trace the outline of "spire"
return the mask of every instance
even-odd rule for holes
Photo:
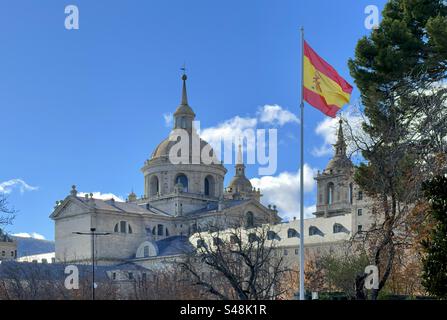
[[[235,168],[236,172],[235,176],[245,176],[245,166],[243,162],[242,146],[239,142],[237,155]]]
[[[179,105],[174,113],[174,118],[175,122],[174,124],[174,128],[180,128],[190,130],[192,130],[192,122],[195,118],[195,114],[192,109],[188,104],[186,85],[187,76],[185,73],[185,68],[182,68],[183,72],[182,79],[183,83],[182,92],[181,104]]]
[[[236,164],[243,165],[242,149],[242,147],[240,143],[239,143],[238,147],[238,151]]]
[[[186,106],[188,105],[187,93],[186,86],[187,75],[185,73],[182,75],[183,85],[182,92],[182,96],[181,105]]]
[[[339,126],[337,134],[337,142],[333,145],[335,150],[335,154],[333,158],[329,162],[325,170],[332,173],[334,169],[335,170],[339,170],[352,167],[352,163],[350,159],[346,156],[346,147],[347,147],[344,136],[343,129],[342,125],[343,123],[342,119],[339,119]]]
[[[341,118],[339,120],[339,128],[338,132],[337,143],[344,143],[344,137],[342,125],[343,122]]]
[[[343,122],[341,118],[339,120],[339,127],[337,135],[337,141],[334,145],[335,151],[335,156],[346,156],[346,145],[343,132],[342,124]]]

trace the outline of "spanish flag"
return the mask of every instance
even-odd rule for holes
[[[336,72],[336,70],[323,59],[304,41],[304,53],[303,70],[304,74],[303,93],[304,100],[330,117],[335,117],[337,112],[341,109],[343,105],[349,102],[352,90],[352,86]]]

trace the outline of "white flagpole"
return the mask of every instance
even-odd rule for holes
[[[300,134],[301,138],[300,149],[301,147],[300,154],[300,250],[300,274],[299,288],[300,294],[300,300],[305,300],[304,279],[304,149],[303,145],[304,141],[303,135],[304,137],[304,92],[303,94],[304,88],[304,29],[305,28],[301,27],[301,48],[302,52],[301,61],[301,98],[300,111],[301,109],[300,128],[301,132]]]

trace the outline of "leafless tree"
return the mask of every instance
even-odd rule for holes
[[[0,300],[87,300],[91,298],[91,277],[88,272],[79,277],[79,289],[68,290],[65,286],[65,275],[62,270],[59,276],[50,265],[44,267],[36,263],[3,263],[1,266],[0,289]],[[107,279],[102,281],[98,281],[98,287],[96,290],[96,299],[101,300],[117,299],[117,291],[112,281]],[[58,269],[63,270],[64,268]]]
[[[14,209],[10,208],[9,203],[8,205],[7,197],[2,193],[0,193],[0,228],[3,226],[11,224],[15,216],[16,212]]]
[[[192,283],[219,299],[260,300],[281,299],[291,287],[284,286],[283,279],[290,271],[277,249],[275,232],[267,225],[251,228],[231,227],[223,231],[212,226],[208,227],[206,232],[196,233],[191,239],[196,242],[196,250],[187,256],[185,260],[179,263],[180,267],[189,273],[189,278]]]
[[[137,300],[194,300],[212,298],[200,288],[193,286],[187,275],[184,271],[174,265],[155,270],[148,270],[147,272],[138,274],[132,283],[133,289],[133,295],[129,298]]]

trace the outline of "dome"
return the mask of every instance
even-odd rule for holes
[[[352,167],[352,163],[350,159],[346,157],[333,157],[329,162],[326,168],[326,170],[335,170],[348,169]]]
[[[253,190],[253,188],[251,182],[244,176],[234,176],[230,182],[229,187],[233,190],[237,192],[249,192]]]
[[[151,160],[157,158],[164,157],[168,157],[169,155],[170,149],[178,142],[169,140],[169,138],[166,138],[156,147],[151,156]],[[200,153],[207,145],[212,155],[213,155],[215,164],[216,163],[220,163],[219,162],[215,156],[215,155],[214,151],[209,143],[201,139],[200,140]],[[190,157],[192,154],[192,147],[190,144]]]

